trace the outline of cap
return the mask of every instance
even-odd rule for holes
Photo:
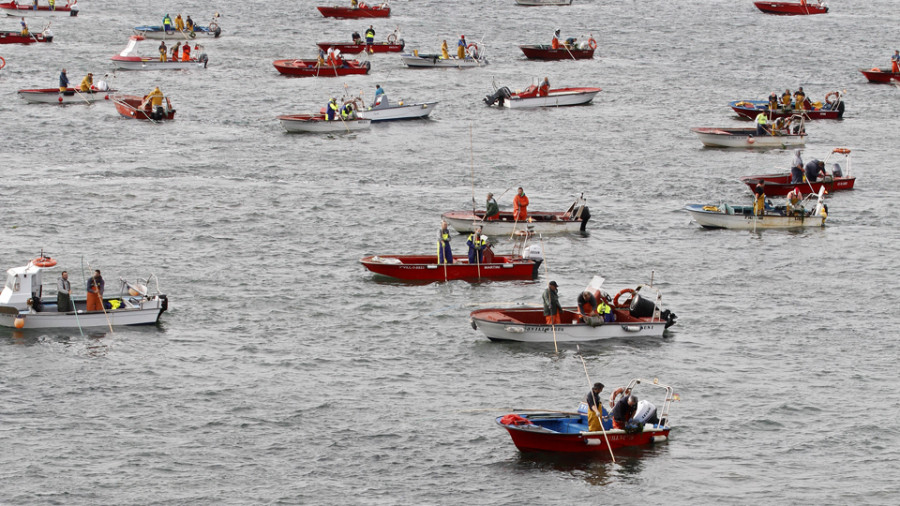
[[[556,281],[550,281],[549,284],[551,286],[558,287],[558,285]]]

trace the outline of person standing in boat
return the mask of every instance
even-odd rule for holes
[[[59,78],[59,89],[60,93],[65,92],[67,89],[69,84],[69,80],[66,73],[66,69],[64,67],[61,71]]]
[[[767,117],[765,112],[760,112],[756,117],[756,136],[763,136],[769,134],[766,128],[767,122]]]
[[[577,307],[583,323],[591,324],[593,326],[599,322],[597,318],[597,301],[595,296],[589,291],[585,290],[577,297]]]
[[[791,105],[792,95],[789,89],[786,89],[784,93],[781,96],[781,102],[782,108],[786,111],[791,111]]]
[[[806,97],[802,87],[799,87],[797,91],[794,94],[794,107],[801,110],[806,109],[805,104]]]
[[[161,43],[158,49],[160,54],[160,62],[166,62],[167,60],[167,46],[165,45],[165,41],[161,41]]]
[[[63,271],[58,279],[57,308],[57,312],[66,312],[74,310],[71,299],[71,284],[68,279],[68,275],[67,271]]]
[[[599,400],[599,395],[602,391],[604,387],[603,383],[598,382],[593,384],[591,391],[588,392],[585,401],[588,407],[588,430],[592,432],[602,431],[602,420],[604,416],[604,409],[601,402]]]
[[[83,79],[80,85],[80,92],[90,92],[93,87],[93,74],[89,72]]]
[[[473,233],[469,235],[467,239],[468,253],[468,259],[470,265],[480,264],[484,263],[484,255],[487,244],[486,236],[482,236],[482,227],[478,226]]]
[[[765,191],[765,181],[760,181],[756,186],[754,190],[754,207],[753,211],[755,215],[760,216],[764,215],[765,207],[765,198],[766,200]]]
[[[453,264],[453,257],[450,242],[451,238],[447,222],[442,220],[441,225],[441,229],[439,230],[438,249],[438,264]]]
[[[464,35],[460,35],[460,38],[457,45],[457,57],[461,60],[465,59],[467,50],[467,43]]]
[[[384,101],[387,106],[386,97],[384,90],[380,85],[381,84],[376,84],[375,96],[373,106],[376,106],[380,104]]]
[[[184,62],[190,61],[191,48],[190,43],[185,43],[182,47],[182,54],[181,61]]]
[[[179,51],[181,44],[180,42],[177,42],[175,46],[171,49],[171,61],[175,62],[179,61],[180,57],[179,56]]]
[[[527,207],[529,203],[529,199],[525,194],[523,188],[519,186],[518,191],[513,200],[514,207],[513,216],[515,221],[525,221],[527,218]]]
[[[50,11],[54,11],[55,9],[55,0],[49,0],[49,9]]]
[[[625,429],[629,422],[632,422],[637,409],[638,400],[636,396],[632,395],[623,396],[618,401],[610,414],[613,420],[613,428],[618,429]]]
[[[559,37],[561,32],[558,28],[554,33],[554,34],[551,41],[551,49],[557,50],[560,48]]]
[[[332,98],[326,106],[326,114],[325,121],[331,121],[335,119],[335,116],[339,109],[336,98],[332,96]]]
[[[167,13],[164,17],[163,21],[163,25],[164,31],[168,31],[167,32],[172,30],[172,20],[169,14]]]
[[[365,31],[365,35],[366,43],[367,47],[372,45],[374,43],[375,31],[372,25],[370,25],[368,29]]]
[[[486,199],[486,210],[484,220],[487,221],[493,221],[499,219],[499,207],[497,202],[494,198],[492,193],[488,193]]]
[[[791,183],[793,184],[802,183],[804,175],[804,164],[801,156],[802,150],[797,148],[795,151],[794,157],[791,163]]]
[[[22,17],[20,22],[21,28],[21,32],[19,33],[23,36],[28,36],[29,34],[29,30],[26,22],[24,17]]]
[[[186,20],[185,25],[186,30],[193,34],[194,33],[195,25],[193,21],[190,16],[187,16]]]
[[[102,300],[105,287],[105,283],[99,270],[95,270],[93,276],[87,281],[87,311],[99,311],[103,309]]]
[[[151,93],[144,97],[143,101],[141,102],[140,109],[144,109],[149,103],[150,107],[150,112],[149,116],[151,119],[158,120],[166,116],[162,104],[163,100],[165,97],[157,85]]]
[[[544,97],[548,96],[550,88],[549,78],[545,77],[538,89],[538,96]]]
[[[352,39],[353,43],[357,45],[361,43],[362,39],[360,35],[356,30],[352,34]]]
[[[180,13],[176,15],[174,22],[175,31],[176,30],[183,33],[184,30],[184,22],[182,18]]]
[[[558,284],[554,281],[550,281],[542,296],[543,308],[543,312],[547,325],[561,324],[561,314],[562,308],[559,302],[558,293]]]
[[[441,47],[441,58],[444,59],[449,59],[449,51],[448,44],[446,40],[443,40]]]
[[[895,50],[895,54],[891,57],[892,71],[894,73],[900,73],[900,50]]]
[[[769,110],[774,111],[778,108],[778,98],[775,92],[772,92],[769,97],[768,102],[769,100],[769,104],[768,106]]]
[[[824,169],[825,163],[817,159],[814,159],[806,164],[805,169],[806,178],[808,182],[815,182],[820,179],[824,179],[826,174]]]

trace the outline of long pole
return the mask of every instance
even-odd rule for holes
[[[586,364],[580,352],[580,346],[576,345],[576,348],[578,352],[583,365],[587,380],[589,388],[591,388],[591,393],[594,398],[595,405],[600,406],[600,423],[601,429],[613,462],[615,464],[615,458],[610,444],[608,438],[607,434],[603,425],[602,414],[602,403],[599,403],[598,400],[593,392],[593,384],[590,379],[586,366]]]
[[[109,328],[112,335],[114,332],[109,316],[105,309],[105,305],[103,299],[103,295],[100,291],[99,286],[95,285],[96,290],[97,289],[100,300],[101,309],[106,317]],[[93,272],[92,266],[88,263],[89,270]]]
[[[540,236],[541,250],[543,258],[544,258],[545,274],[547,276],[548,280],[547,290],[550,290],[549,279],[549,269],[548,264],[547,257],[545,253],[543,239],[541,234]],[[551,326],[554,342],[555,351],[558,355],[557,335],[556,337],[555,323],[553,321],[553,316],[551,313]],[[552,304],[550,310],[553,310]]]

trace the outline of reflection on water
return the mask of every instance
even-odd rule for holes
[[[598,486],[604,486],[623,477],[636,476],[643,472],[645,459],[658,457],[668,453],[668,443],[627,447],[615,450],[615,464],[607,451],[583,454],[520,453],[517,460],[514,464],[516,468],[525,471],[559,472],[582,479],[591,485]]]
[[[55,330],[56,334],[39,334],[32,331],[10,330],[8,338],[0,335],[0,339],[10,344],[22,346],[33,346],[40,345],[73,350],[77,355],[83,347],[84,354],[93,357],[103,357],[109,352],[109,346],[103,341],[110,332],[99,330],[91,330],[82,335],[78,332],[70,333],[58,333],[63,331]]]

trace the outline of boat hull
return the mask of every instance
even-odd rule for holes
[[[24,89],[18,91],[18,95],[28,103],[55,104],[91,104],[98,100],[109,100],[109,93],[113,93],[117,90],[110,90],[101,92],[96,90],[85,92],[78,91],[73,88],[69,88],[66,92],[60,93],[58,89]]]
[[[443,59],[439,54],[424,54],[416,55],[407,53],[401,55],[401,59],[409,68],[461,68],[480,67],[488,64],[487,60],[483,58],[476,59],[474,58],[467,58],[461,59],[454,57],[447,59]]]
[[[366,74],[370,71],[370,66],[369,62],[350,61],[345,62],[346,66],[333,66],[327,65],[321,66],[317,66],[317,60],[285,59],[287,60],[276,60],[273,64],[280,74],[301,77],[334,77],[347,75]]]
[[[456,280],[463,280],[473,282],[491,280],[536,280],[541,261],[526,259],[495,256],[493,262],[477,265],[468,263],[467,259],[458,259],[452,264],[437,264],[436,255],[379,255],[364,258],[360,260],[364,267],[373,273],[405,281],[434,282]]]
[[[782,174],[774,174],[750,176],[741,177],[741,181],[745,183],[752,191],[760,181],[765,181],[765,192],[767,196],[787,196],[794,188],[798,188],[801,194],[805,194],[812,193],[817,194],[823,186],[828,194],[838,191],[852,190],[855,184],[855,177],[844,177],[834,178],[829,176],[823,181],[812,183],[791,183],[791,173],[784,173]]]
[[[696,134],[705,146],[714,147],[763,148],[785,148],[806,145],[807,134],[786,134],[757,136],[755,128],[732,129],[718,128],[702,128],[692,128],[691,131]]]
[[[392,105],[388,107],[360,110],[356,113],[360,119],[368,119],[374,122],[415,119],[420,119],[427,118],[433,111],[438,102],[428,102],[405,105]]]
[[[753,4],[763,12],[768,14],[783,15],[804,15],[823,14],[828,12],[828,7],[823,5],[813,4],[807,3],[806,5],[796,2],[782,2],[760,1]]]
[[[768,119],[786,118],[794,115],[801,114],[810,119],[842,119],[844,111],[844,104],[842,100],[835,104],[823,104],[822,109],[777,109],[773,111],[769,110],[767,101],[750,101],[744,100],[731,102],[730,106],[741,118],[753,120],[761,112],[766,112]]]
[[[521,425],[503,424],[500,420],[504,417],[497,417],[496,423],[507,430],[518,450],[525,453],[595,454],[605,456],[610,455],[610,449],[614,450],[625,447],[647,445],[668,440],[671,427],[651,424],[644,424],[642,432],[628,433],[620,429],[606,429],[606,431],[587,432],[587,417],[583,415],[567,415],[563,413],[530,413],[518,415],[526,419],[532,418],[539,422],[555,416],[554,422],[571,422],[571,426],[579,428],[583,425],[585,430],[575,433],[566,433],[549,430],[538,424],[530,425]]]
[[[357,54],[367,52],[371,54],[378,53],[401,52],[405,48],[405,43],[402,39],[395,43],[383,42],[376,42],[370,45],[363,43],[356,44],[351,42],[320,42],[316,44],[320,49],[325,50],[332,48],[340,50],[344,54]]]
[[[193,32],[186,30],[182,31],[176,30],[166,30],[161,26],[139,26],[133,28],[134,34],[142,36],[147,39],[156,40],[191,41],[189,40],[198,38],[209,39],[213,39],[218,38],[221,34],[221,30],[217,27],[211,31],[208,27],[195,27]]]
[[[49,304],[41,312],[19,311],[10,307],[3,307],[0,313],[0,326],[5,327],[23,329],[80,328],[156,324],[168,305],[165,295],[160,297],[137,302],[134,307],[121,307],[117,309],[109,309],[105,311],[87,311],[79,309],[76,316],[75,311],[63,312],[55,312],[56,304]],[[16,319],[24,320],[24,326],[16,326]],[[79,307],[84,307],[85,301],[76,302]]]
[[[509,308],[507,309],[484,309],[471,312],[470,319],[473,327],[481,332],[489,339],[495,341],[511,341],[535,343],[570,342],[589,342],[607,339],[624,338],[662,337],[669,323],[664,320],[631,317],[627,310],[613,309],[616,321],[593,326],[580,322],[576,308],[564,308],[561,315],[562,324],[552,325],[546,324],[542,308]]]
[[[515,0],[516,4],[522,6],[566,6],[571,5],[573,0]]]
[[[64,5],[60,6],[56,6],[52,11],[48,5],[39,5],[36,10],[33,5],[25,4],[18,4],[14,2],[0,3],[0,11],[7,16],[16,17],[44,17],[67,16],[77,16],[78,10],[73,10],[69,7]]]
[[[763,216],[755,216],[752,212],[752,206],[733,206],[734,213],[730,214],[713,206],[698,204],[690,204],[685,207],[695,222],[705,228],[746,230],[769,229],[783,229],[800,228],[823,227],[826,219],[821,215],[805,216],[788,216],[771,214],[767,213]],[[704,208],[716,208],[714,210]]]
[[[489,236],[510,235],[517,231],[538,234],[576,233],[582,230],[583,219],[571,219],[568,213],[560,212],[536,212],[528,214],[530,221],[525,223],[516,221],[511,212],[501,212],[498,220],[482,220],[485,211],[479,211],[475,213],[471,211],[452,211],[442,214],[442,218],[455,230],[460,233],[472,233],[476,226],[481,226],[484,234]]]
[[[353,7],[331,6],[333,7],[320,6],[316,9],[325,17],[348,19],[373,18],[385,18],[390,17],[391,9],[389,6],[376,5],[376,6],[359,7],[355,8]]]
[[[503,107],[514,109],[545,107],[554,107],[584,105],[590,103],[601,90],[600,88],[564,88],[558,89],[550,90],[547,96],[521,96],[517,94],[513,94],[510,98],[503,100]]]
[[[117,111],[120,115],[128,119],[149,120],[157,121],[162,120],[173,120],[176,112],[170,105],[167,100],[164,116],[158,120],[151,117],[151,112],[149,104],[141,109],[141,103],[144,101],[142,97],[131,95],[116,95],[110,98],[114,104]]]
[[[159,61],[159,58],[141,57],[125,57],[117,56],[112,58],[115,69],[120,70],[145,71],[162,70],[179,70],[202,69],[206,68],[206,63],[193,59],[186,61]]]
[[[870,69],[860,69],[860,71],[870,83],[889,83],[893,80],[900,80],[900,72],[893,72],[876,68]]]
[[[527,59],[548,60],[566,60],[593,59],[595,49],[590,48],[580,49],[565,49],[567,48],[553,49],[548,45],[519,45]]]
[[[277,117],[284,129],[290,133],[336,133],[357,131],[369,128],[371,124],[371,120],[364,119],[346,120],[337,119],[326,122],[324,115],[315,115],[301,114],[299,115],[283,115]]]
[[[44,33],[29,33],[29,35],[22,35],[21,32],[9,31],[0,31],[0,44],[30,44],[38,42],[44,42],[48,43],[53,41],[53,35],[46,36]]]

